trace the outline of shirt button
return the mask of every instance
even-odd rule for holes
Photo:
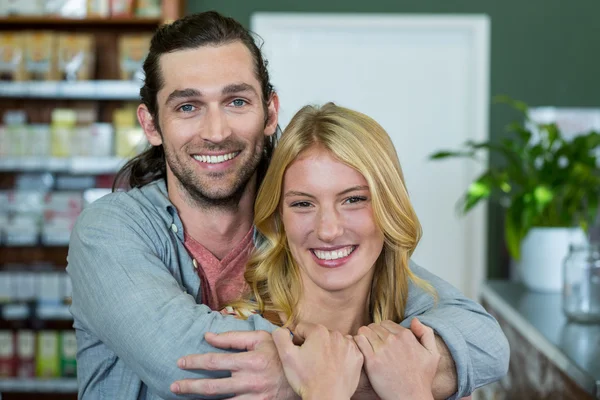
[[[196,270],[198,267],[196,259],[193,259],[193,265]]]
[[[179,232],[178,231],[178,229],[176,225],[174,224],[171,225],[171,230],[175,233]]]

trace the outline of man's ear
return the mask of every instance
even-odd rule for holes
[[[151,145],[156,146],[162,145],[162,138],[160,133],[157,129],[153,118],[146,105],[140,104],[137,109],[137,114],[138,120],[145,134],[148,141]]]
[[[264,132],[266,136],[269,136],[275,134],[277,127],[278,123],[279,105],[279,99],[277,93],[273,92],[269,101],[267,108],[267,120],[265,126]]]

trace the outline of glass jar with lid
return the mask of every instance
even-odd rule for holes
[[[569,319],[576,322],[589,323],[600,323],[600,243],[592,242],[593,243],[582,245],[571,245],[567,256],[564,261],[563,272],[563,310]]]

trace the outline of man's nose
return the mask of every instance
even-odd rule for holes
[[[202,130],[202,138],[207,141],[214,143],[220,143],[229,137],[232,133],[225,113],[219,106],[212,106],[207,109],[206,115],[203,122],[204,126]]]

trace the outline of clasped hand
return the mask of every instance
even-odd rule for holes
[[[432,385],[440,357],[432,329],[423,325],[415,317],[409,330],[389,320],[360,328],[356,336],[343,335],[338,332],[331,332],[321,325],[301,324],[294,328],[295,339],[305,340],[301,346],[293,344],[289,330],[280,328],[271,335],[264,331],[248,332],[229,332],[217,335],[206,333],[206,341],[214,346],[225,349],[248,350],[241,353],[214,353],[191,355],[181,358],[179,366],[184,369],[219,370],[231,370],[231,378],[211,379],[188,379],[175,382],[170,388],[176,393],[211,395],[235,394],[235,399],[282,399],[300,396],[304,399],[318,398],[339,399],[377,398],[386,399],[432,399]],[[374,392],[356,391],[362,371],[365,373]]]

